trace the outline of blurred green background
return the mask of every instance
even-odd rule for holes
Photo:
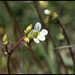
[[[37,13],[32,2],[33,1],[7,1],[8,4],[12,12],[14,17],[18,24],[18,27],[15,24],[14,26],[11,18],[5,6],[3,1],[0,1],[0,74],[7,74],[6,63],[6,56],[4,56],[1,50],[2,42],[2,38],[5,32],[6,33],[7,33],[9,37],[9,40],[10,42],[8,46],[10,50],[14,45],[21,37],[18,31],[17,32],[17,28],[19,28],[21,29],[21,34],[22,32],[24,36],[24,31],[28,25],[33,24],[33,29],[36,22],[40,22],[39,18],[38,17]],[[52,63],[51,65],[55,66],[52,68],[57,69],[55,70],[59,72],[57,73],[65,73],[65,69],[64,68],[59,60],[57,62],[57,60],[54,53],[55,53],[53,49],[53,43],[49,39],[47,34],[47,39],[44,41],[37,44],[33,42],[31,45],[31,47],[35,53],[36,54],[31,54],[29,50],[28,50],[22,45],[21,45],[16,49],[11,58],[10,66],[11,70],[11,73],[20,74],[20,73],[33,74],[38,74],[43,73],[41,74],[49,73],[48,65],[45,59],[45,54],[47,54],[48,58],[48,60]],[[74,44],[75,42],[75,1],[44,1],[45,5],[47,2],[48,6],[47,8],[49,9],[49,10],[57,12],[59,16],[59,18],[61,22],[65,27],[67,33],[71,44]],[[49,25],[46,24],[51,31],[52,32],[50,32],[57,46],[61,46],[66,45],[66,40],[64,38],[63,34],[60,34],[59,36],[60,29],[59,25],[55,24]],[[64,49],[60,50],[61,55],[66,66],[68,70],[68,73],[73,73],[73,63],[69,53],[68,49]],[[45,22],[46,16],[44,13],[44,9],[40,6],[39,1],[36,1],[37,4],[39,8],[40,13],[44,22]],[[38,61],[38,62],[33,58],[34,56],[32,55],[35,55],[42,60],[40,61],[42,62]],[[42,63],[43,67],[42,69],[40,65],[38,67],[38,63]],[[75,50],[73,47],[73,51],[75,55]]]

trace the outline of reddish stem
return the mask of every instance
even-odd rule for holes
[[[4,47],[5,51],[9,54],[8,50],[7,49],[7,45],[4,45]]]
[[[26,35],[24,35],[12,48],[11,50],[7,56],[7,68],[8,74],[10,74],[10,70],[9,65],[10,58],[13,52],[14,50],[15,52],[16,47],[21,43]]]

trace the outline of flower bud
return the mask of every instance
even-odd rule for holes
[[[27,47],[28,47],[28,46],[26,42],[22,41],[21,43]]]
[[[10,43],[7,41],[6,41],[2,44],[7,45]]]
[[[60,29],[60,33],[63,33],[63,31],[61,27]]]
[[[3,38],[3,42],[4,42],[8,41],[8,37],[7,34],[4,34]]]
[[[6,55],[9,53],[5,52],[3,53]]]
[[[32,25],[33,24],[29,25],[26,29],[29,33],[32,29]]]
[[[49,21],[49,16],[47,16],[46,20],[45,18],[45,23],[47,23],[48,25]]]
[[[28,34],[28,31],[26,30],[23,31],[25,32],[23,33]]]
[[[30,39],[27,37],[26,38],[25,36],[24,41],[28,43],[30,42]]]
[[[23,43],[27,48],[28,46],[28,45]]]
[[[25,29],[27,30],[24,30],[24,33],[27,34],[32,30],[32,24],[30,25]]]
[[[46,9],[48,6],[48,1],[39,1],[40,7],[44,9]]]
[[[51,13],[51,11],[47,9],[43,12],[47,15],[50,15]]]
[[[56,19],[57,17],[58,19],[58,14],[55,12],[53,12],[52,15],[53,15],[52,20]]]
[[[64,40],[64,35],[61,33],[60,32],[57,36],[57,39],[62,40]]]
[[[32,34],[31,36],[31,31],[28,35],[29,39],[33,39]]]

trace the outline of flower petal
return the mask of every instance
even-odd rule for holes
[[[37,39],[33,38],[33,40],[37,43],[41,42]]]
[[[38,22],[37,22],[34,27],[34,30],[40,31],[41,27],[41,24]]]
[[[43,35],[38,35],[38,39],[41,41],[44,41],[46,39],[44,35],[42,36]]]
[[[31,30],[31,34],[33,37],[33,34],[34,30]]]
[[[40,33],[40,35],[43,35],[41,36],[46,35],[48,34],[48,32],[46,29],[42,29]]]

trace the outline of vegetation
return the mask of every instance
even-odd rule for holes
[[[75,2],[73,1],[0,1],[0,74],[74,74],[75,72],[75,53],[74,49],[75,43],[75,35],[74,37],[75,31],[75,20],[74,22],[75,16]],[[39,42],[35,40],[37,37],[39,38],[37,40],[40,40],[40,42]],[[42,35],[41,33],[42,29],[44,29]],[[34,29],[34,31],[31,30]],[[38,36],[39,35],[39,37]]]

